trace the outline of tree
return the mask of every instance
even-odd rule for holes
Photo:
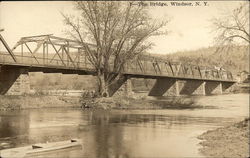
[[[133,5],[132,2],[108,1],[80,1],[75,3],[75,7],[79,14],[79,16],[75,16],[62,14],[64,18],[65,23],[70,29],[68,32],[71,37],[80,42],[88,59],[94,67],[97,73],[98,85],[98,95],[107,94],[110,85],[113,84],[123,77],[121,74],[125,64],[139,55],[143,53],[151,47],[152,43],[147,41],[148,38],[155,35],[164,34],[161,30],[168,22],[168,20],[158,21],[150,17],[146,7],[137,5]],[[91,43],[95,46],[93,46],[85,43]]]
[[[244,3],[241,3],[239,7],[238,7],[228,14],[225,14],[224,16],[217,18],[212,19],[213,28],[217,35],[215,39],[216,44],[220,45],[218,46],[223,46],[233,44],[240,42],[242,42],[248,44],[250,43],[249,26],[249,3],[248,1]]]

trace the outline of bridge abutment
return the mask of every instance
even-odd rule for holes
[[[21,95],[27,93],[29,93],[30,89],[30,85],[29,78],[28,70],[24,69],[19,69],[8,67],[1,67],[0,72],[0,95],[5,95],[3,94],[12,95]]]

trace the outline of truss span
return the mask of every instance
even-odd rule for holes
[[[95,45],[87,43],[83,43],[73,40],[54,36],[50,34],[45,35],[22,37],[12,49],[11,49],[0,34],[0,39],[7,51],[5,52],[0,52],[0,65],[4,66],[25,67],[31,71],[56,72],[83,74],[95,74],[95,70],[84,50],[89,49],[91,50],[95,48]],[[129,62],[123,69],[122,74],[130,77],[141,78],[171,78],[191,80],[217,81],[228,82],[235,82],[231,72],[218,68],[187,64],[183,64],[180,62],[176,62],[168,61],[153,57],[147,56],[141,56]],[[110,70],[112,73],[112,66]]]

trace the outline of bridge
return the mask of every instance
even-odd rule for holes
[[[6,94],[20,76],[27,74],[29,72],[59,73],[66,74],[91,75],[96,75],[96,71],[91,63],[88,59],[82,44],[74,40],[53,36],[52,34],[35,36],[23,37],[19,40],[13,48],[10,48],[0,33],[0,40],[6,51],[0,53],[0,95]],[[215,93],[221,94],[235,83],[231,72],[221,69],[214,69],[216,68],[189,64],[183,64],[180,62],[174,62],[148,56],[141,56],[128,62],[121,73],[124,77],[114,85],[110,85],[109,95],[111,96],[125,83],[131,78],[136,78],[155,79],[156,81],[149,93],[150,96],[175,95],[189,95],[196,94],[207,95]],[[91,47],[95,46],[91,44],[87,44]],[[113,72],[112,65],[110,71]]]

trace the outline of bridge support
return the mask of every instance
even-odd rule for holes
[[[175,79],[164,79],[160,78],[162,79],[157,79],[153,87],[150,91],[148,95],[151,96],[178,96],[179,94],[179,90],[178,81]]]
[[[113,95],[128,96],[129,96],[133,95],[132,86],[132,84],[131,79],[127,79],[120,87]]]
[[[131,94],[132,94],[132,85],[131,80],[126,77],[127,76],[123,76],[121,77],[108,87],[108,94],[110,97],[114,95],[118,90],[120,94],[120,92],[122,92],[124,96],[125,95],[127,96]]]
[[[222,85],[222,92],[224,93],[228,93],[232,90],[234,86],[232,85],[235,83],[228,83],[224,82],[226,83],[221,83]]]
[[[222,87],[222,83],[220,82],[210,81],[206,81],[205,86],[205,93],[206,95],[217,94],[222,94],[223,92]]]
[[[124,92],[124,95],[128,96],[132,94],[133,94],[132,88],[132,84],[131,79],[127,79],[127,80],[120,89]]]
[[[180,91],[180,95],[205,95],[205,82],[203,81],[185,80],[187,81],[181,80],[180,80],[178,84],[179,86]]]
[[[227,91],[229,91],[230,88],[234,83],[221,82],[217,81],[207,81],[187,80],[167,79],[157,79],[153,87],[150,91],[148,95],[151,96],[170,96],[189,95],[206,95],[217,94],[221,94]]]
[[[29,93],[30,88],[30,84],[29,80],[28,71],[24,69],[19,69],[8,67],[0,67],[0,95],[8,94],[11,95],[21,95],[27,93]]]

